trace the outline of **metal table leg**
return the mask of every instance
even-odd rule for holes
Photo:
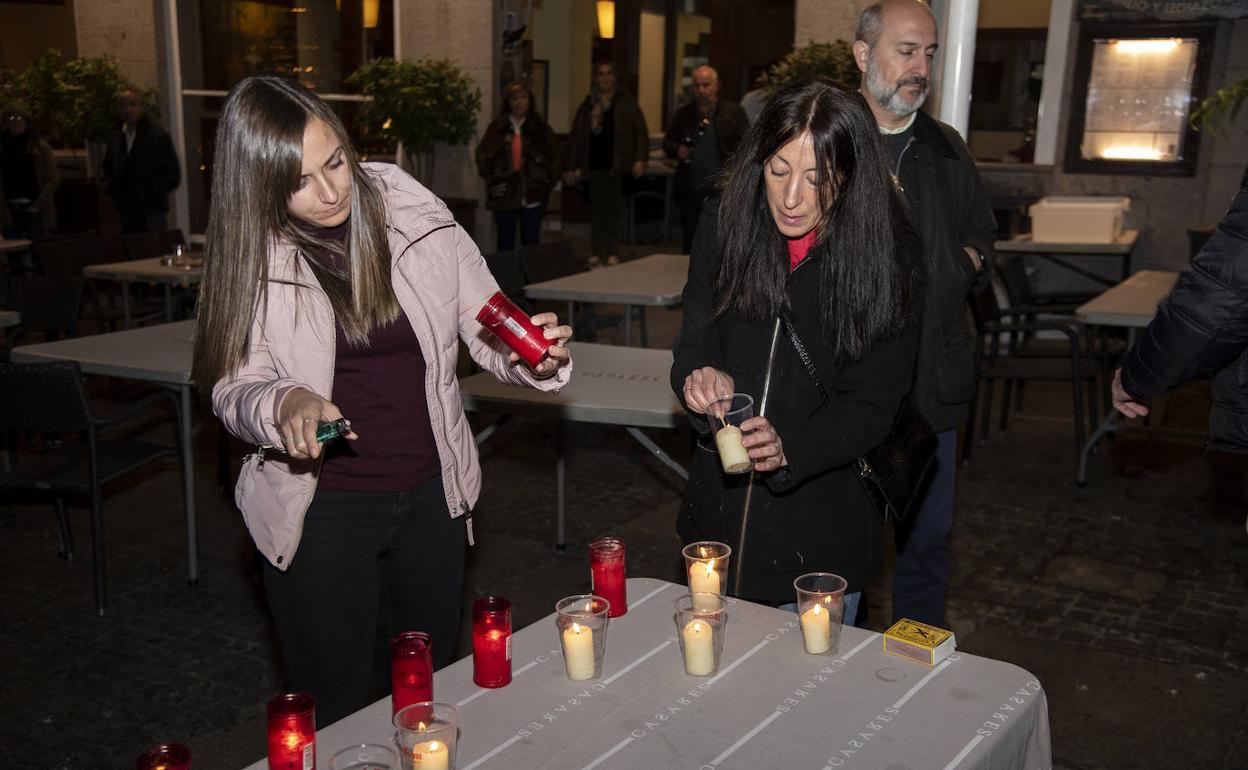
[[[565,524],[565,482],[566,472],[565,451],[563,433],[563,420],[558,420],[556,426],[556,435],[555,440],[557,457],[556,461],[557,511],[557,527],[556,550],[560,552],[566,551]]]
[[[688,471],[668,455],[644,433],[637,427],[628,426],[625,430],[657,459],[676,473],[684,480],[688,482]]]
[[[192,388],[189,384],[180,386],[178,417],[183,484],[184,503],[187,533],[188,577],[188,584],[194,586],[198,583],[197,526],[194,486],[194,468],[192,424]]]

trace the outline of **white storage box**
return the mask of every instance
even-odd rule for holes
[[[1032,225],[1032,241],[1039,243],[1112,243],[1117,241],[1123,230],[1124,213],[1129,209],[1130,199],[1126,197],[1108,197],[1080,196],[1062,197],[1050,196],[1042,198],[1029,209]]]

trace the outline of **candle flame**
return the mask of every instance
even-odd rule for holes
[[[704,558],[708,555],[706,546],[699,546],[699,551],[701,556]]]
[[[692,631],[694,634],[698,634],[702,632],[702,625],[699,621],[695,621],[692,627]]]
[[[593,613],[594,609],[593,604],[594,604],[592,600],[586,602],[585,612],[589,613]]]
[[[571,629],[574,634],[580,634],[583,630],[577,622],[572,622]]]
[[[439,742],[435,740],[430,742],[429,747],[430,751],[433,752],[440,750],[442,746]]]
[[[417,725],[416,730],[423,731],[427,729],[427,725],[423,721],[419,721]]]
[[[288,730],[283,734],[281,742],[288,751],[292,751],[300,749],[303,744],[303,737],[298,731]]]
[[[823,610],[820,604],[817,603],[812,606],[811,613],[813,615],[818,615],[822,611],[827,611]]]
[[[707,577],[711,576],[714,572],[714,560],[710,560],[702,563]]]

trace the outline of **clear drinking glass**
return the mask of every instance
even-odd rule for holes
[[[824,572],[815,572],[799,576],[794,582],[797,595],[798,610],[805,651],[810,654],[835,654],[838,648],[843,616],[843,599],[847,583],[841,576]]]
[[[712,401],[707,405],[706,416],[710,430],[714,437],[724,472],[730,474],[746,473],[752,469],[753,464],[742,442],[743,433],[739,425],[753,416],[754,397],[741,393],[735,393],[729,396],[722,396]]]
[[[331,770],[398,770],[398,761],[395,752],[388,747],[374,744],[359,744],[338,751],[331,757],[330,766]]]
[[[400,753],[403,770],[454,770],[455,764],[459,712],[453,705],[435,702],[423,702],[407,706],[394,715],[393,723],[396,728],[395,741]]]
[[[694,676],[710,676],[718,670],[722,650],[727,619],[726,606],[722,597],[717,594],[699,593],[682,596],[675,600],[676,611],[675,616],[677,634],[687,674]]]
[[[590,595],[573,595],[560,600],[555,604],[557,625],[568,679],[576,681],[596,679],[601,676],[607,635],[609,602],[600,596]]]
[[[727,580],[727,573],[732,549],[725,543],[714,541],[697,541],[686,546],[681,550],[684,557],[690,594],[707,593],[723,596]]]

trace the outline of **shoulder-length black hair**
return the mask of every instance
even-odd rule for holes
[[[729,162],[722,177],[718,240],[722,263],[715,282],[717,314],[732,312],[747,319],[769,319],[789,309],[787,280],[790,269],[786,245],[768,207],[764,178],[765,164],[787,143],[809,133],[817,162],[817,185],[822,215],[816,226],[820,307],[823,342],[839,358],[857,361],[886,339],[899,335],[911,320],[915,295],[915,240],[893,187],[873,115],[858,91],[821,79],[790,84],[775,93]]]

